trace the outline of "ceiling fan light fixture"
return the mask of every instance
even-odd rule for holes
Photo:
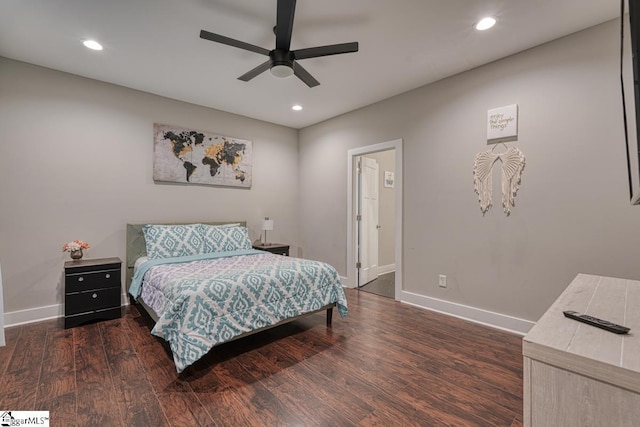
[[[270,70],[271,74],[276,77],[281,78],[286,78],[292,76],[294,73],[293,69],[290,66],[286,65],[275,65],[270,68]]]
[[[359,46],[358,42],[343,43],[295,50],[290,50],[296,0],[277,0],[276,23],[274,30],[276,38],[275,49],[269,51],[265,48],[204,30],[200,30],[200,38],[245,50],[269,57],[269,59],[237,78],[239,80],[247,82],[269,69],[272,75],[278,78],[286,78],[294,75],[310,88],[316,87],[320,84],[297,60],[321,57],[356,52],[358,52]]]
[[[491,28],[495,25],[497,21],[496,18],[490,16],[488,17],[482,18],[481,20],[477,22],[474,28],[479,31],[483,31]]]

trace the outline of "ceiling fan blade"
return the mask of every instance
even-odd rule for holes
[[[270,51],[261,47],[233,39],[220,35],[203,30],[201,30],[200,35],[201,38],[223,44],[239,48],[268,56]]]
[[[271,65],[271,59],[270,59],[265,62],[259,65],[253,69],[238,78],[240,80],[247,82],[263,72],[269,69]]]
[[[275,30],[276,40],[276,49],[281,50],[289,51],[291,42],[294,17],[295,12],[296,0],[278,0],[277,5],[277,18]]]
[[[357,52],[359,47],[358,42],[349,42],[351,43],[346,43],[331,45],[310,48],[297,50],[291,52],[296,60],[325,56],[348,53]]]
[[[301,80],[310,88],[317,86],[320,84],[311,74],[298,63],[294,62],[293,66],[294,74]]]

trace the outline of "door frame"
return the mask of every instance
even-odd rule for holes
[[[349,287],[357,286],[356,275],[356,267],[355,263],[357,246],[355,240],[356,235],[355,228],[356,227],[354,201],[355,194],[354,183],[355,157],[390,150],[395,150],[395,233],[395,263],[396,267],[395,278],[395,300],[401,300],[403,269],[402,255],[403,227],[403,217],[402,213],[403,197],[402,167],[403,163],[402,146],[402,139],[394,140],[348,150],[347,155],[347,165],[348,169],[347,178],[347,282]]]

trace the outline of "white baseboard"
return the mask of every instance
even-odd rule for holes
[[[340,278],[342,282],[344,288],[355,288],[355,283],[350,283],[347,277],[340,276]]]
[[[47,320],[58,318],[63,316],[63,304],[57,304],[53,305],[28,309],[4,313],[4,318],[5,328],[10,327]]]
[[[455,317],[503,330],[524,335],[534,326],[534,322],[477,308],[404,291],[401,291],[401,302]],[[4,313],[5,328],[15,326],[63,317],[63,304],[47,306]],[[340,277],[345,287],[355,287],[344,277]],[[122,306],[129,304],[128,295],[122,294]]]
[[[64,315],[64,307],[62,303],[53,305],[4,313],[4,320],[5,328],[43,321],[63,317]],[[121,303],[123,306],[129,304],[129,300],[127,294],[122,294]]]
[[[394,264],[390,264],[381,266],[378,266],[377,271],[378,275],[386,274],[392,272],[393,272],[396,270],[395,266],[395,262]]]
[[[401,302],[440,313],[452,316],[498,329],[518,334],[524,336],[536,324],[534,322],[469,306],[417,294],[405,291],[401,291]]]

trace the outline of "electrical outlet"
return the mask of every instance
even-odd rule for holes
[[[445,288],[447,287],[446,280],[446,275],[441,275],[443,274],[439,275],[439,287]]]

